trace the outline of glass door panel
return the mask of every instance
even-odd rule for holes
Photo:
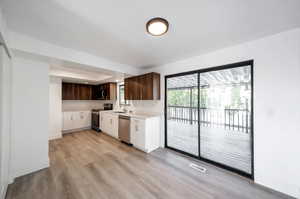
[[[198,73],[194,73],[196,74],[184,75],[167,78],[166,84],[166,103],[167,101],[166,108],[166,124],[167,136],[166,138],[167,142],[167,146],[199,157],[199,153],[198,120]]]
[[[251,66],[240,67],[200,73],[200,105],[199,109],[200,113],[200,157],[219,163],[244,172],[251,175],[252,162],[251,149],[252,138],[251,123],[251,91]]]

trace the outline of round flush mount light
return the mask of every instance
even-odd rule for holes
[[[165,19],[157,17],[158,18],[153,18],[147,22],[146,26],[147,32],[153,36],[161,36],[165,34],[168,31],[169,25],[168,21]]]

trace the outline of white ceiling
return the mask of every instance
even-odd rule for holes
[[[21,33],[55,44],[65,47],[83,51],[121,63],[128,64],[138,67],[147,67],[167,63],[244,42],[300,26],[300,0],[191,0],[187,1],[179,0],[154,0],[150,1],[136,0],[125,1],[121,0],[86,0],[82,1],[66,0],[49,0],[45,1],[37,0],[2,0],[1,6],[8,21],[8,25],[11,30]],[[155,37],[146,34],[145,23],[150,19],[157,16],[166,18],[170,24],[169,32],[165,36]]]

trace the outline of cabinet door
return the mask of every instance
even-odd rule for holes
[[[76,112],[77,116],[78,121],[77,119],[76,123],[78,124],[76,124],[78,128],[84,128],[85,126],[85,113],[83,112]]]
[[[142,150],[144,150],[146,151],[145,134],[145,120],[137,119],[133,119],[132,117],[131,122],[131,141],[134,146]]]
[[[130,95],[131,100],[140,100],[141,98],[141,84],[139,82],[139,76],[135,77],[134,77],[130,79],[129,89]]]
[[[103,114],[101,114],[100,120],[101,124],[100,122],[101,128],[101,130],[106,133],[107,128],[107,124],[106,115],[104,112]]]
[[[109,131],[107,133],[112,136],[114,136],[114,131],[113,127],[114,129],[113,122],[113,118],[109,113],[107,119],[108,117],[108,127],[110,127],[106,130]]]
[[[79,112],[72,112],[71,117],[71,124],[73,128],[71,129],[78,129],[83,127],[83,120],[81,118],[81,113]]]
[[[69,130],[76,129],[76,126],[73,125],[76,124],[74,114],[73,112],[64,112],[63,117],[64,117],[63,120],[64,121],[63,124],[63,130]]]
[[[128,81],[127,88],[128,90],[128,94],[129,100],[138,100],[138,95],[137,97],[138,89],[137,78],[135,77],[131,77],[133,78],[129,78]]]
[[[109,96],[108,100],[116,100],[117,98],[117,84],[115,83],[109,83],[108,94],[109,92],[108,96]]]
[[[111,117],[112,119],[112,136],[116,138],[118,138],[118,125],[119,119],[118,115],[115,115]]]
[[[68,83],[62,83],[62,100],[73,100],[75,99],[75,95],[74,84]]]
[[[83,86],[85,85],[75,84],[73,85],[74,89],[74,100],[84,100],[82,94],[83,96]]]
[[[130,79],[125,79],[124,84],[124,96],[125,100],[130,100],[130,90],[129,92]]]
[[[79,85],[79,99],[82,100],[91,100],[92,98],[92,87],[89,85]]]
[[[151,74],[148,74],[140,76],[140,83],[141,87],[140,88],[141,96],[141,100],[152,100],[153,98],[153,94],[152,90],[153,92],[152,81],[152,76]]]
[[[91,126],[91,119],[90,112],[86,111],[81,111],[83,112],[79,112],[75,113],[78,114],[78,121],[76,121],[78,125],[78,128],[85,128]]]
[[[103,114],[102,124],[102,128],[104,129],[100,129],[105,133],[106,133],[110,135],[111,134],[110,131],[111,133],[110,127],[111,129],[111,124],[109,123],[111,123],[109,114]]]

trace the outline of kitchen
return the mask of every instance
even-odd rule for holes
[[[156,103],[160,98],[160,74],[156,73],[149,73],[141,75],[127,77],[122,79],[122,75],[115,77],[110,77],[107,82],[103,81],[99,82],[91,81],[91,77],[85,77],[85,79],[74,79],[75,73],[73,68],[73,76],[64,74],[61,69],[59,74],[56,69],[50,71],[50,124],[52,121],[49,139],[58,139],[67,134],[92,130],[98,133],[103,133],[128,145],[136,148],[147,153],[153,151],[161,146],[160,130],[161,126],[161,115],[158,113],[146,111],[142,108],[146,104]],[[74,70],[78,73],[83,73],[79,70]],[[141,106],[139,103],[145,103]],[[61,116],[61,122],[58,120]]]

